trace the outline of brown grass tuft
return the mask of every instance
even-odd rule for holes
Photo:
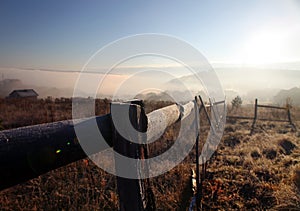
[[[286,155],[290,155],[292,152],[296,147],[296,145],[289,140],[287,139],[283,139],[281,140],[277,143],[281,146],[284,151],[284,152]]]
[[[261,154],[257,151],[259,150],[253,150],[251,153],[251,157],[256,160],[257,159],[261,158]]]
[[[266,148],[268,149],[264,149],[263,152],[263,153],[267,159],[273,160],[274,159],[277,157],[277,151],[275,149],[271,148]]]

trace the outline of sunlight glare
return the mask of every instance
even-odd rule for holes
[[[277,31],[264,31],[253,34],[250,38],[245,44],[243,56],[243,63],[256,65],[259,64],[264,64],[280,62],[284,56],[283,53],[283,49],[285,42],[285,34],[281,32]]]

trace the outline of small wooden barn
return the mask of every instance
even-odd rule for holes
[[[10,93],[8,97],[8,98],[17,99],[27,99],[36,100],[38,96],[37,92],[32,89],[23,89],[21,90],[15,90]]]

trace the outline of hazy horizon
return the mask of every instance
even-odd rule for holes
[[[266,90],[266,92],[272,90],[274,95],[280,90],[287,90],[296,87],[300,87],[299,79],[300,75],[300,71],[293,69],[293,68],[282,70],[282,66],[278,66],[278,69],[262,67],[258,67],[231,65],[220,66],[218,63],[214,69],[217,74],[225,92],[232,92],[242,96],[246,96],[259,90]],[[80,72],[81,71],[55,71],[46,69],[42,70],[32,69],[21,69],[15,68],[8,69],[2,68],[1,70],[3,79],[19,79],[26,88],[31,87],[49,88],[61,89],[61,93],[57,94],[53,93],[54,96],[58,95],[61,97],[68,97],[72,96],[73,90]],[[158,84],[167,91],[181,91],[176,88],[176,83],[174,87],[171,84],[165,85],[173,79],[172,77],[158,77],[154,74],[148,73],[149,74],[140,75],[137,81],[137,76],[134,77],[136,81],[132,86],[128,85],[123,93],[118,94],[126,96],[126,92],[133,92],[138,86],[138,80],[142,83],[154,83]],[[116,71],[105,76],[106,78],[104,83],[99,91],[98,96],[102,97],[112,96],[118,84],[127,80],[130,78],[130,71],[126,72],[124,68],[122,73]],[[193,82],[189,78],[186,83],[190,83],[191,90],[193,88]],[[190,73],[180,77],[183,78],[190,77]],[[150,80],[151,77],[161,79],[157,81]],[[87,73],[85,74],[100,75],[97,73]],[[89,95],[87,92],[84,96]],[[50,89],[47,93],[51,93]]]

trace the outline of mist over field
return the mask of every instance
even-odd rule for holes
[[[226,98],[229,101],[240,94],[245,103],[252,103],[255,98],[259,98],[260,100],[265,102],[282,104],[287,97],[291,97],[294,104],[300,104],[299,85],[300,71],[295,69],[292,65],[285,64],[289,69],[271,67],[267,68],[251,67],[216,67],[215,71],[225,92]],[[119,98],[124,98],[129,97],[129,93],[132,93],[140,87],[145,87],[146,82],[148,87],[159,87],[160,91],[149,90],[145,90],[145,95],[150,93],[153,99],[156,97],[159,101],[165,99],[159,92],[174,93],[182,93],[184,96],[184,90],[180,87],[180,83],[184,83],[194,94],[204,93],[203,87],[195,77],[188,72],[186,75],[170,76],[166,74],[151,72],[138,75],[133,77],[129,69],[121,71],[115,71],[114,73],[105,75],[100,73],[84,73],[92,79],[97,78],[100,82],[103,78],[103,85],[98,89],[97,96],[101,98],[107,97],[110,98],[115,95]],[[75,85],[77,80],[80,75],[79,71],[62,70],[36,69],[9,69],[1,68],[2,80],[0,80],[0,97],[6,97],[13,89],[33,88],[39,93],[39,97],[44,98],[48,96],[57,97],[72,97]],[[85,97],[89,96],[93,96],[93,91],[89,89],[89,84],[87,84],[86,89],[79,92]],[[138,93],[140,98],[147,97],[142,93]],[[171,69],[166,70],[171,73]]]

